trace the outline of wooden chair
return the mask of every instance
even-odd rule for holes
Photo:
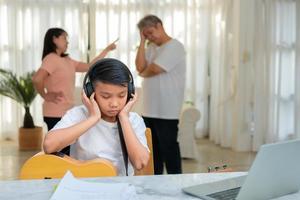
[[[137,171],[136,169],[135,171],[135,175],[153,175],[154,173],[154,168],[153,153],[152,138],[151,129],[149,128],[147,128],[145,133],[147,141],[147,144],[150,151],[150,156],[149,161],[146,167],[145,167],[141,170]]]
[[[26,161],[24,165],[22,166],[19,177],[21,179],[43,179],[62,178],[68,169],[71,171],[75,177],[96,177],[113,176],[117,176],[117,171],[113,164],[109,161],[104,159],[97,159],[86,161],[80,161],[72,158],[66,155],[59,155],[45,154],[44,152],[40,152],[35,155]]]

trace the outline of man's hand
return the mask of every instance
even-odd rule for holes
[[[56,104],[57,104],[63,100],[64,96],[63,97],[63,92],[48,92],[42,97],[46,100],[44,101],[52,102]]]
[[[140,45],[139,45],[137,53],[135,62],[136,66],[136,70],[140,73],[144,70],[147,64],[146,62],[145,55],[145,46],[146,38],[143,30],[140,30]]]
[[[136,97],[138,97],[137,93],[131,95],[132,98],[131,98],[120,112],[119,115],[119,117],[124,117],[124,116],[128,117],[129,113],[131,110],[133,106],[137,100],[138,98]]]
[[[100,120],[101,118],[101,112],[97,102],[96,103],[95,97],[95,93],[93,93],[90,97],[90,98],[87,97],[84,91],[82,91],[82,100],[83,104],[87,107],[90,117],[97,118],[95,119]]]
[[[144,32],[143,28],[141,31],[140,29],[140,35],[141,43],[145,43],[146,39],[146,37],[144,33]]]
[[[156,63],[150,63],[152,64],[148,65],[148,67],[140,73],[139,72],[139,76],[146,78],[148,77],[152,77],[162,73],[165,73],[166,71],[158,65],[154,64]]]

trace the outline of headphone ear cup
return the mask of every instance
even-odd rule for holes
[[[93,87],[91,83],[92,82],[87,82],[84,86],[83,88],[85,93],[88,98],[90,98],[90,97],[94,91]]]
[[[131,82],[129,83],[128,84],[128,89],[127,102],[131,99],[129,98],[133,98],[130,96],[135,93],[135,89],[133,83]]]

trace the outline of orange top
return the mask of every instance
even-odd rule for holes
[[[43,107],[43,116],[48,117],[62,117],[67,110],[71,108],[74,104],[75,77],[75,71],[82,72],[87,71],[88,67],[88,64],[76,61],[67,56],[65,57],[61,57],[54,53],[50,53],[43,59],[42,63],[41,68],[47,71],[50,75],[46,78],[44,86],[48,92],[62,92],[63,96],[63,100],[58,103],[50,102],[44,100]]]

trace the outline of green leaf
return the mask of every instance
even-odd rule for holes
[[[20,104],[25,108],[30,106],[37,94],[37,93],[32,82],[32,77],[34,73],[34,70],[33,72],[29,72],[22,76],[18,77],[11,71],[3,69],[0,68],[0,95],[2,95],[10,98],[14,100]]]

